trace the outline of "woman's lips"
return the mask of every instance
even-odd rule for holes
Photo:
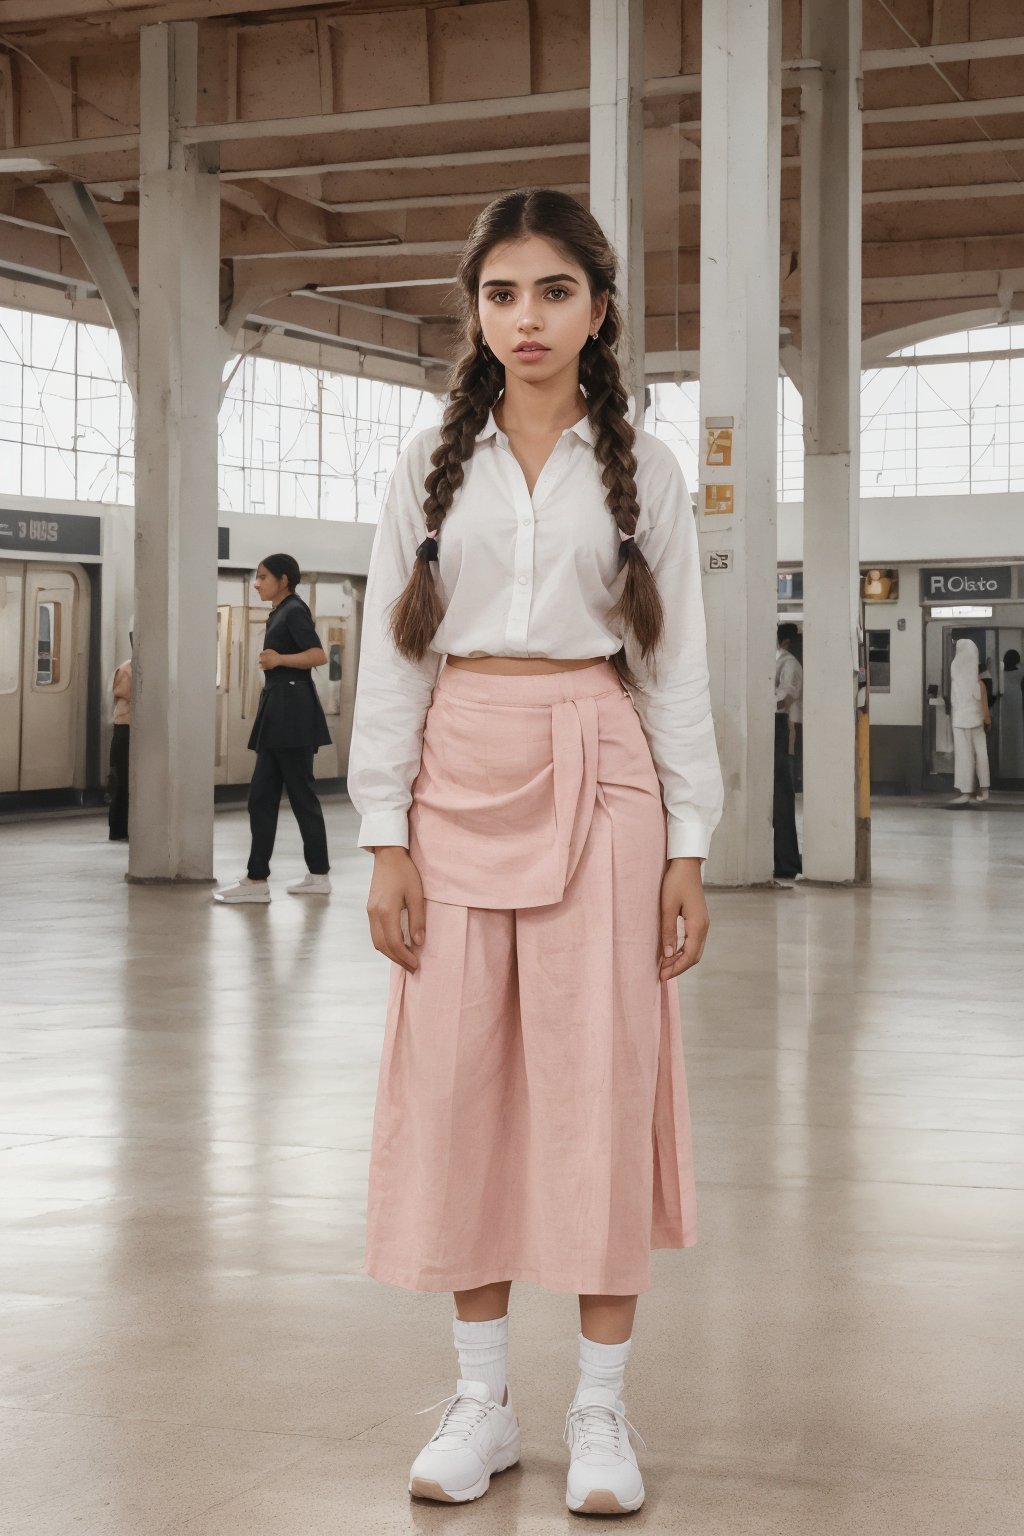
[[[530,344],[514,348],[514,355],[519,358],[526,361],[536,360],[546,356],[550,350],[542,345],[538,344]]]

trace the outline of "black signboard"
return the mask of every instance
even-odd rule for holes
[[[1012,597],[1012,566],[990,566],[986,567],[922,567],[920,573],[922,605],[941,603],[968,604],[988,603],[994,600],[1005,600]]]
[[[218,560],[226,560],[230,558],[230,530],[225,527],[218,527]]]
[[[101,521],[99,516],[12,511],[0,508],[0,554],[9,551],[74,555],[100,555]]]

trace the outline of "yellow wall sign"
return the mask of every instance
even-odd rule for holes
[[[705,484],[703,510],[705,515],[730,515],[734,513],[734,484]]]
[[[731,467],[732,459],[733,432],[731,428],[706,430],[706,464],[710,467]]]

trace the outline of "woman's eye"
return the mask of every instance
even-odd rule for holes
[[[563,298],[568,296],[568,290],[561,288],[553,288],[548,291],[547,296],[550,297],[557,295]]]
[[[507,298],[510,299],[514,297],[509,290],[498,290],[493,292],[490,296],[492,302],[496,302]]]

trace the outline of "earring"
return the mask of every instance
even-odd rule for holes
[[[595,343],[598,339],[598,332],[593,332],[595,333],[591,333],[590,340]]]

